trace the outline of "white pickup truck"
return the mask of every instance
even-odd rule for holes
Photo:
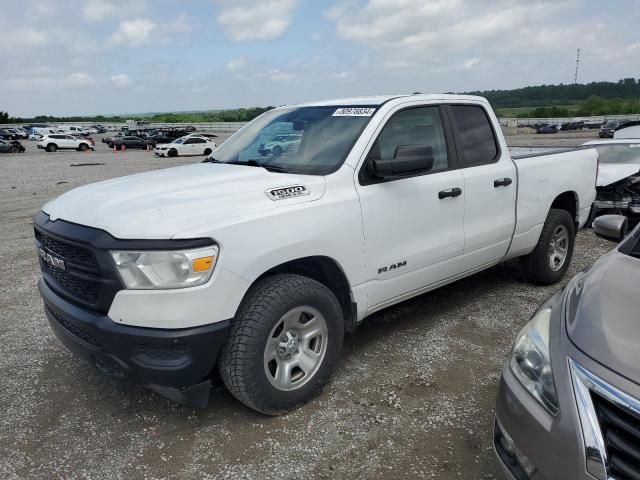
[[[339,360],[345,332],[352,332],[365,316],[512,258],[521,257],[526,276],[535,283],[550,284],[562,279],[571,261],[576,231],[586,223],[595,194],[597,152],[592,149],[511,159],[497,120],[486,100],[478,97],[451,95],[413,95],[359,98],[282,107],[267,112],[237,132],[202,163],[128,176],[77,188],[46,204],[33,220],[42,273],[39,288],[50,324],[62,343],[110,376],[146,385],[175,400],[192,405],[207,404],[211,375],[216,365],[229,391],[247,406],[266,414],[278,414],[301,404],[321,389]],[[275,136],[287,134],[299,136],[299,146],[275,154],[258,151]]]

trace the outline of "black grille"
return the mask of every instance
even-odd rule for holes
[[[35,232],[36,240],[48,251],[52,254],[65,260],[74,262],[89,269],[98,270],[98,265],[94,255],[89,249],[58,240],[43,233],[37,230]]]
[[[85,330],[84,328],[80,327],[69,321],[62,316],[56,312],[48,305],[45,304],[45,307],[50,315],[66,330],[75,336],[89,344],[100,348],[100,344],[94,335]]]
[[[97,301],[100,290],[100,282],[83,278],[73,276],[65,271],[45,263],[44,265],[47,271],[59,284],[62,287],[70,293],[81,298],[90,303],[94,303]]]
[[[616,480],[640,480],[640,415],[632,413],[596,394],[592,394],[593,399],[604,439],[609,461],[609,471],[610,477]]]

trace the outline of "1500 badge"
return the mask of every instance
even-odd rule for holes
[[[394,264],[392,264],[388,266],[378,268],[378,274],[386,273],[399,268],[404,267],[407,265],[407,261],[405,259],[404,261],[398,262]]]
[[[276,201],[300,196],[309,195],[310,191],[306,187],[302,185],[292,185],[290,186],[280,187],[267,190],[265,192],[270,199]]]

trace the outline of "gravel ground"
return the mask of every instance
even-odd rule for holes
[[[388,309],[367,319],[355,335],[346,338],[343,358],[330,384],[316,400],[292,413],[276,418],[263,417],[237,403],[217,381],[210,405],[202,411],[181,407],[146,389],[120,384],[105,378],[70,355],[50,333],[35,286],[39,274],[32,240],[31,217],[45,201],[71,188],[101,179],[195,161],[191,159],[157,159],[149,152],[112,153],[99,143],[96,152],[38,152],[30,141],[25,154],[0,156],[0,259],[0,348],[0,478],[204,478],[277,479],[286,478],[379,479],[414,478],[483,479],[500,477],[491,448],[492,413],[499,375],[515,336],[541,302],[561,287],[533,287],[524,281],[517,262],[508,263]],[[574,259],[567,279],[612,247],[586,230],[579,234]],[[101,165],[71,167],[76,163],[97,163]],[[584,140],[576,134],[570,137],[578,143]],[[554,136],[538,136],[551,143]]]

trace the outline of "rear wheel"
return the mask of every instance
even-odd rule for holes
[[[277,145],[272,150],[274,155],[278,156],[282,155],[283,151],[283,149],[281,146]]]
[[[20,152],[20,148],[16,146],[12,146],[10,151],[12,152],[10,153],[18,153]]]
[[[574,220],[566,210],[550,209],[537,245],[533,252],[522,258],[523,269],[528,280],[534,283],[549,285],[556,283],[562,279],[569,267],[573,253],[575,241],[575,227]]]
[[[56,144],[51,143],[46,146],[46,150],[49,152],[53,152],[57,151],[58,148]]]
[[[266,278],[253,287],[243,301],[233,322],[227,343],[222,349],[219,360],[219,368],[223,381],[232,395],[249,407],[268,415],[281,414],[307,401],[320,391],[330,376],[340,356],[344,333],[344,324],[341,308],[334,294],[324,285],[310,278],[289,274],[282,274]]]

